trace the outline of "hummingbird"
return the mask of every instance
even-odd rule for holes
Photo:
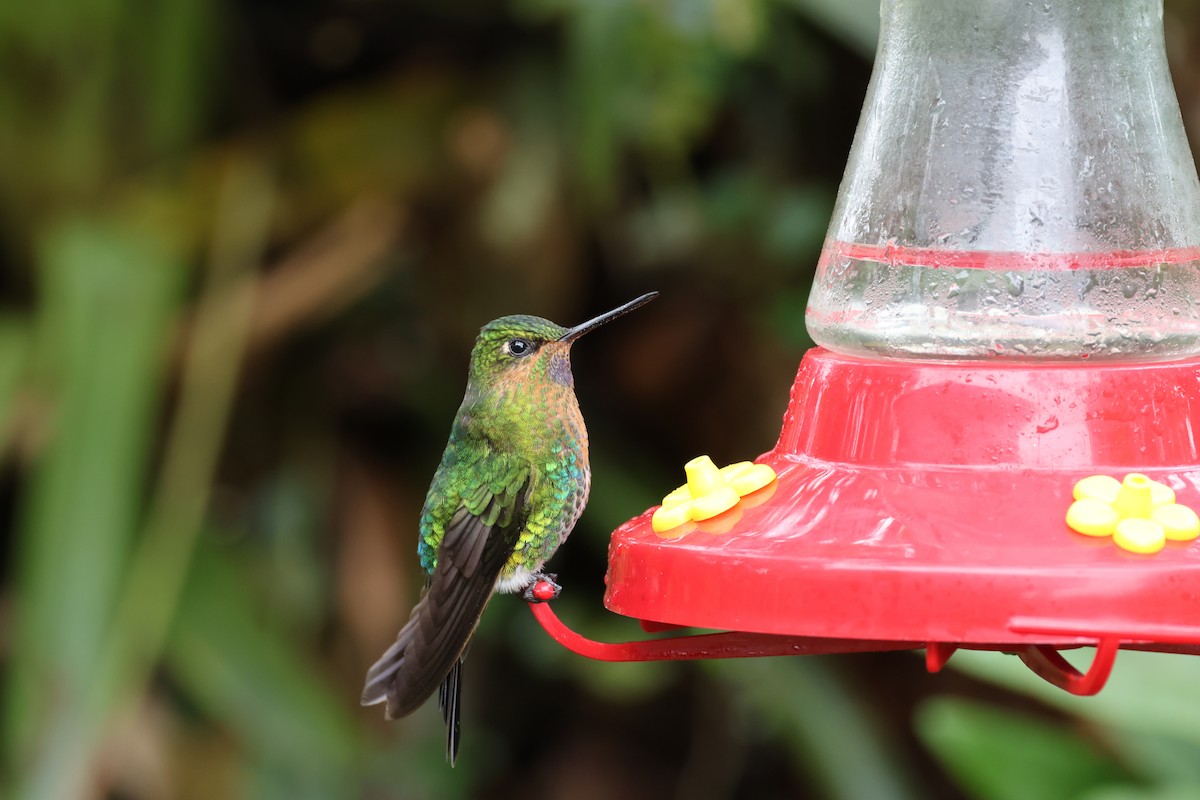
[[[651,292],[570,329],[533,315],[504,316],[483,326],[472,349],[465,396],[453,422],[448,442],[429,489],[419,520],[418,557],[427,579],[422,595],[395,641],[367,672],[361,703],[365,706],[386,703],[386,719],[399,719],[419,708],[439,687],[439,704],[447,729],[446,756],[452,767],[459,751],[462,668],[468,645],[492,593],[520,593],[529,603],[554,599],[562,588],[542,568],[571,532],[587,501],[590,485],[588,437],[574,390],[570,358],[571,346],[583,335],[653,300],[658,292]]]

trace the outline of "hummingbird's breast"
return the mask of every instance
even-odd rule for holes
[[[590,472],[588,435],[574,394],[569,389],[566,393],[551,391],[543,398],[541,430],[530,460],[531,477],[526,524],[497,584],[499,591],[510,591],[523,587],[529,574],[540,569],[559,547],[576,524],[586,504],[590,488]]]

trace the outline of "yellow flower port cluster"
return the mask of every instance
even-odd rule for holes
[[[1175,503],[1175,493],[1170,487],[1137,473],[1130,473],[1123,481],[1104,475],[1089,476],[1077,482],[1073,493],[1075,501],[1068,509],[1066,520],[1069,527],[1082,534],[1099,537],[1110,536],[1120,548],[1136,553],[1153,554],[1163,549],[1167,540],[1190,541],[1200,536],[1200,518],[1191,508]]]
[[[677,527],[689,521],[701,521],[710,519],[736,506],[742,497],[766,486],[776,479],[776,474],[770,466],[746,461],[737,463],[718,469],[707,455],[690,460],[685,466],[687,483],[675,489],[663,499],[662,505],[652,516],[651,523],[653,530],[660,533]]]

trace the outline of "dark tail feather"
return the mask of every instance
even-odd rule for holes
[[[399,719],[415,711],[445,682],[458,663],[487,599],[487,594],[465,607],[457,604],[446,606],[440,605],[434,591],[429,591],[417,605],[408,621],[401,630],[396,640],[368,671],[361,699],[363,706],[386,702],[386,718]]]
[[[387,701],[387,718],[396,719],[411,713],[436,691],[456,667],[491,596],[496,576],[503,563],[504,551],[488,542],[488,547],[498,551],[488,569],[468,576],[459,570],[453,557],[443,553],[428,588],[391,646],[368,671],[362,696],[362,705],[371,705]]]
[[[451,766],[455,765],[459,749],[460,739],[460,708],[462,671],[464,660],[460,658],[455,664],[440,686],[439,703],[447,728],[446,757]]]
[[[462,659],[470,639],[491,596],[498,575],[512,552],[512,536],[524,521],[514,517],[511,525],[497,532],[480,517],[467,513],[464,507],[451,520],[439,546],[437,564],[422,597],[398,635],[396,641],[368,671],[362,697],[363,706],[386,702],[386,715],[390,720],[405,716],[417,708],[440,687],[440,704],[448,727],[447,756],[453,765],[458,753]]]
[[[418,604],[401,630],[396,640],[370,668],[366,676],[364,688],[361,697],[361,705],[366,706],[378,704],[387,700],[388,686],[396,672],[403,668],[406,652],[412,645],[421,605]],[[391,713],[390,707],[388,711],[390,719]]]

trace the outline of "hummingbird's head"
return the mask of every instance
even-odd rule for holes
[[[550,379],[552,370],[557,372],[561,383],[564,368],[568,386],[570,381],[569,344],[558,341],[567,329],[543,318],[526,315],[511,315],[494,320],[482,328],[472,351],[470,372],[472,384],[478,387],[527,382],[544,377]]]
[[[510,315],[490,322],[481,329],[471,355],[470,378],[472,385],[478,389],[486,386],[496,388],[522,384],[551,383],[570,388],[573,382],[570,364],[570,349],[574,341],[586,333],[652,300],[658,294],[652,291],[618,308],[571,328],[565,328],[543,318],[526,315]]]

